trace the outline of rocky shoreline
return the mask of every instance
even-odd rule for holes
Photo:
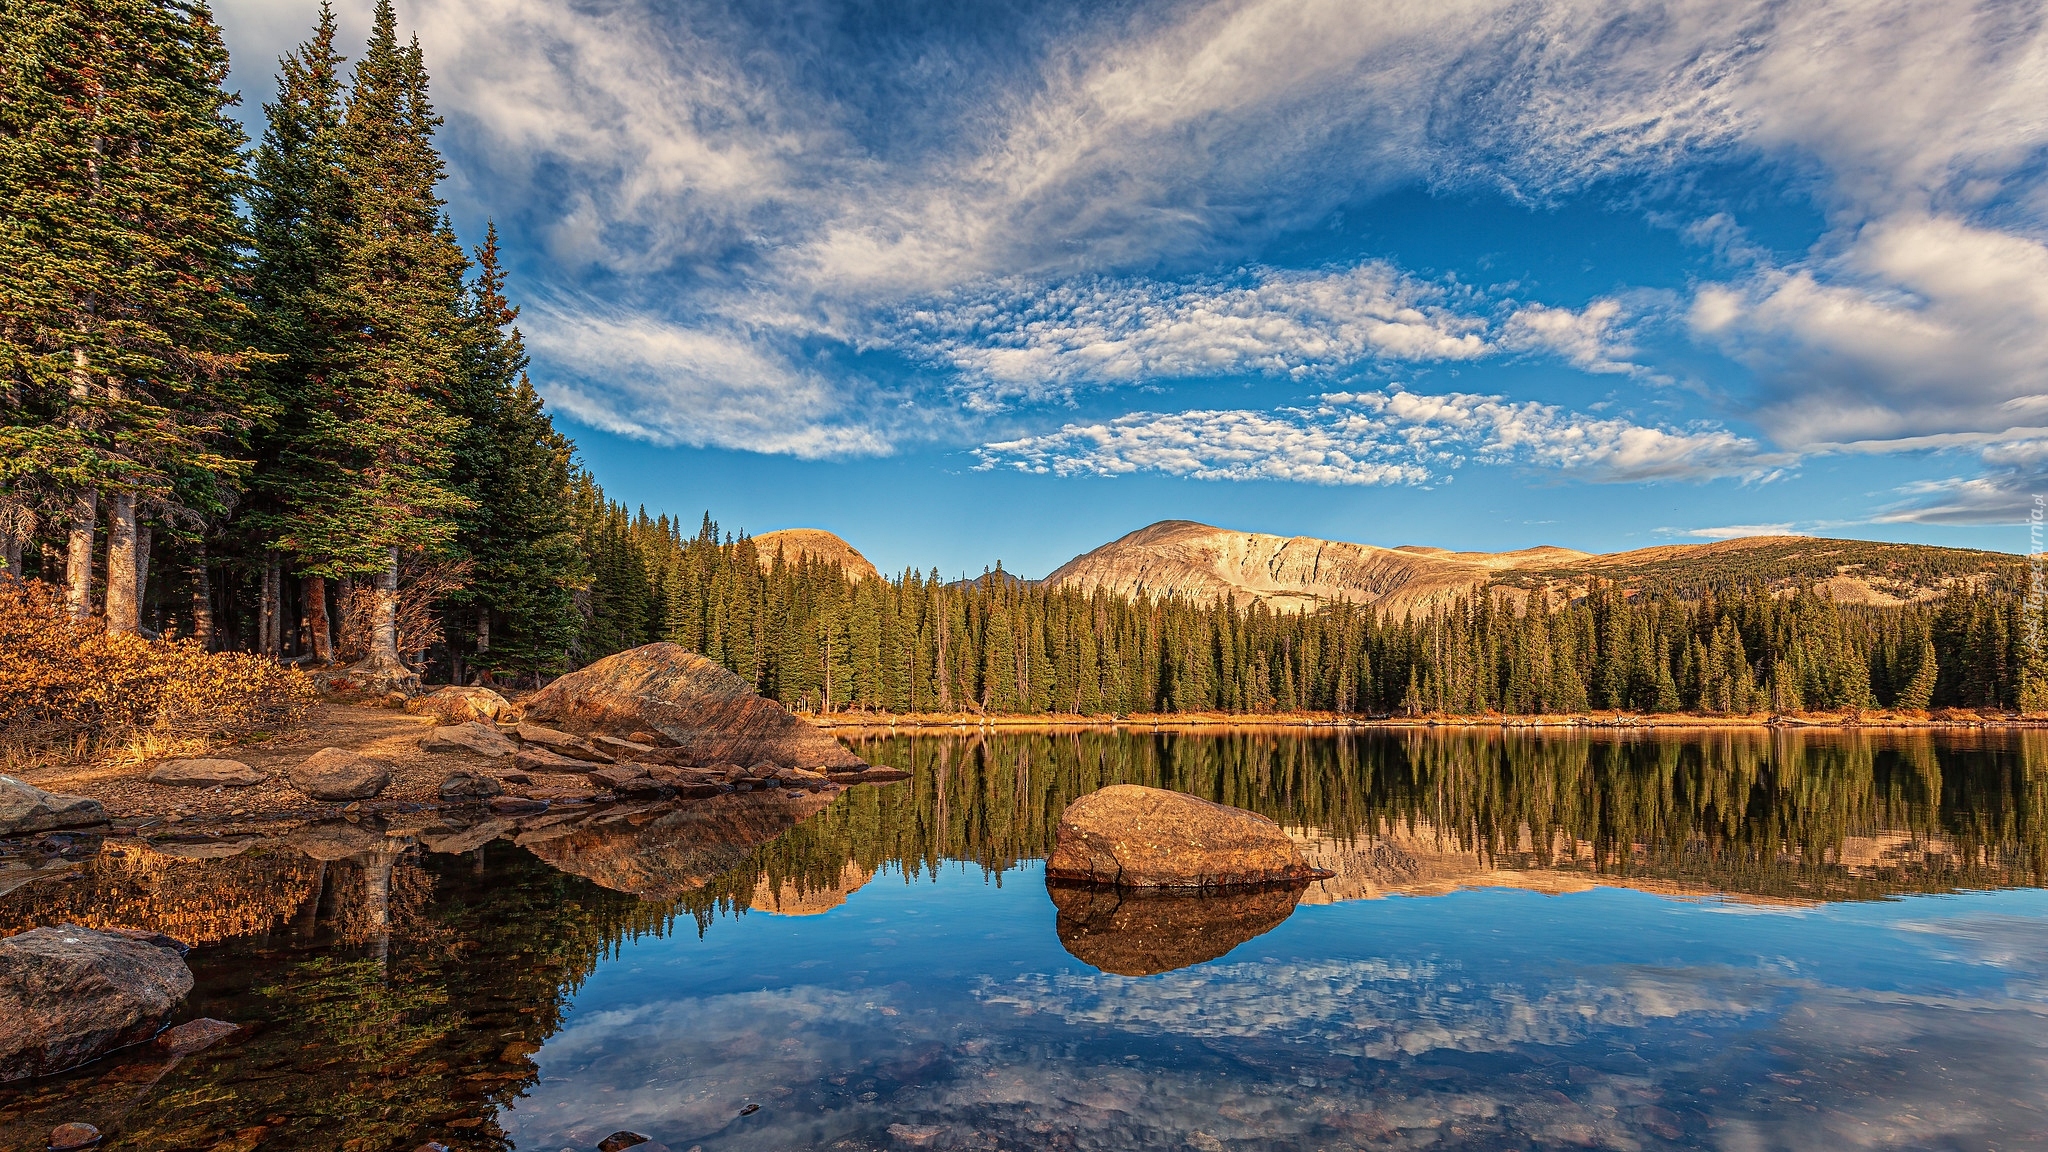
[[[1823,714],[1780,714],[1735,716],[1598,713],[1591,714],[1376,717],[1315,713],[1209,713],[1098,715],[1059,714],[1019,715],[845,713],[803,715],[819,730],[863,736],[922,731],[957,733],[980,731],[1029,732],[1071,731],[1200,732],[1276,730],[1442,730],[1446,729],[1636,731],[1653,730],[1677,732],[1803,730],[2031,730],[2048,728],[2048,716],[1974,713],[1948,709],[1930,716],[1882,712],[1857,715]]]

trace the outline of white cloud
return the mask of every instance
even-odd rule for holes
[[[1706,540],[1724,540],[1760,536],[1809,535],[1804,531],[1796,528],[1793,522],[1762,524],[1728,525],[1687,529],[1660,529],[1660,533],[1668,535],[1679,535]]]
[[[1503,324],[1499,339],[1504,348],[1551,351],[1582,370],[1595,373],[1630,373],[1640,370],[1626,359],[1636,351],[1622,327],[1624,319],[1622,302],[1612,297],[1595,300],[1582,311],[1531,303],[1514,311]]]
[[[977,450],[980,466],[1061,475],[1117,475],[1148,471],[1205,480],[1288,480],[1335,485],[1421,484],[1440,477],[1467,461],[1569,472],[1596,481],[1699,480],[1728,476],[1760,481],[1777,476],[1791,461],[1721,427],[1662,428],[1569,412],[1554,406],[1467,394],[1430,395],[1398,391],[1326,394],[1315,408],[1130,414],[1105,423],[1065,425],[1058,432],[987,444]]]
[[[1369,261],[1348,269],[1306,272],[1259,269],[1233,281],[1083,280],[1051,285],[1008,284],[907,313],[897,322],[895,340],[963,372],[981,396],[1038,396],[1082,382],[1125,383],[1157,378],[1247,373],[1297,373],[1346,365],[1370,358],[1394,360],[1467,360],[1492,351],[1483,335],[1487,322],[1453,307],[1459,292],[1406,277],[1384,261]]]

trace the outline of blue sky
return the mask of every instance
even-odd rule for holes
[[[494,218],[505,242],[538,385],[608,491],[631,503],[754,532],[809,525],[838,531],[882,566],[1043,573],[1075,554],[1162,517],[1375,543],[1497,550],[1547,543],[1601,551],[1778,530],[2025,551],[2033,495],[2048,489],[2048,16],[2037,3],[1630,3],[1278,0],[1219,3],[650,3],[645,0],[410,0],[399,19],[423,41],[444,125],[451,216],[471,243]],[[220,0],[246,113],[269,98],[275,59],[305,35],[314,7],[282,0]],[[369,0],[337,0],[347,36],[361,42]]]

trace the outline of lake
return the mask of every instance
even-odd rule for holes
[[[178,1016],[246,1024],[239,1037],[178,1062],[133,1053],[0,1093],[0,1147],[33,1147],[60,1120],[95,1122],[119,1149],[407,1151],[432,1138],[459,1149],[585,1150],[624,1128],[677,1152],[741,1149],[2017,1149],[2048,1144],[2048,732],[1722,732],[1633,736],[1416,731],[1325,736],[1276,731],[1190,736],[1109,733],[872,739],[856,747],[913,779],[824,797],[759,794],[468,823],[437,813],[297,829],[281,839],[57,837],[0,865],[0,933],[60,922],[159,928],[189,942],[199,985]],[[1045,886],[1041,862],[1066,802],[1114,781],[1166,786],[1274,816],[1334,878],[1304,888],[1152,901]]]

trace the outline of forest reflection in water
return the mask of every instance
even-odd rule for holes
[[[818,1077],[816,1115],[856,1114],[894,1086],[895,1110],[776,1135],[791,1147],[829,1130],[861,1147],[901,1145],[913,1096],[1010,1047],[1026,1063],[1047,1042],[1023,1022],[1061,1018],[1084,1030],[1134,1010],[1136,990],[1045,967],[1018,925],[981,965],[954,957],[923,994],[973,1013],[1015,1013],[1012,1035],[983,1020],[964,1057],[939,1029],[900,1051],[858,1052],[838,1000],[900,1005],[886,955],[898,929],[831,913],[879,875],[899,881],[861,906],[952,916],[950,932],[975,932],[977,908],[1009,920],[1038,900],[1043,928],[1091,970],[1192,983],[1219,1013],[1296,980],[1337,1000],[1310,1013],[1362,1013],[1360,996],[1389,980],[1322,956],[1261,970],[1231,949],[1272,932],[1303,904],[1484,887],[1557,893],[1607,887],[1791,908],[1916,893],[2040,886],[2048,868],[2048,734],[1754,732],[1624,738],[1461,731],[1309,737],[1280,731],[1189,737],[1104,732],[873,740],[858,748],[868,759],[913,769],[911,781],[822,799],[774,794],[507,821],[336,824],[299,830],[281,840],[76,840],[66,852],[0,872],[0,933],[61,922],[155,928],[192,942],[200,985],[183,1013],[259,1024],[252,1036],[171,1067],[121,1057],[52,1081],[0,1091],[0,1146],[21,1143],[57,1118],[105,1120],[115,1148],[412,1148],[431,1135],[461,1148],[558,1148],[592,1133],[535,1112],[555,1079],[623,1102],[626,1083],[593,1083],[619,1054],[542,1067],[591,1043],[560,1035],[606,996],[647,1045],[644,992],[581,995],[593,977],[631,984],[649,941],[666,941],[673,980],[699,990],[690,1024],[752,1070],[742,1075],[691,1054],[663,1056],[678,1092],[712,1099],[779,1074],[772,1052],[848,1049],[787,1074]],[[1337,878],[1301,891],[1247,894],[1230,903],[1140,904],[1023,892],[1068,800],[1116,781],[1174,788],[1273,815]],[[762,965],[813,966],[772,977],[831,992],[800,1011],[781,1001],[731,1011],[791,1015],[779,1041],[762,1023],[704,1016],[728,974],[688,966],[751,912],[789,924],[774,955],[738,964],[756,989]],[[1349,1076],[1351,1140],[1403,1132],[1393,1109],[1357,1101],[1396,1090],[1420,1109],[1431,1085],[1370,1062],[1402,1059],[1412,1040],[1360,1041],[1334,1055],[1327,1021],[1316,1033],[1324,1095]],[[1254,1043],[1214,1018],[1193,1030],[1224,1026],[1234,1075],[1265,1066],[1281,1087],[1300,1078],[1284,1027]],[[1385,999],[1368,1029],[1445,1028],[1440,1001],[1466,985],[1439,975],[1424,1000]],[[1160,1093],[1172,1058],[1149,1049],[1117,1066],[1135,1091]],[[976,1131],[1043,1143],[1036,1119],[977,1113]],[[1615,1129],[1634,1141],[1667,1126],[1668,1100]],[[1174,1126],[1156,1115],[1148,1128],[1095,1146],[1151,1146]],[[704,1145],[755,1146],[706,1111]],[[959,861],[1010,891],[963,889]],[[1471,1035],[1513,1031],[1472,1005]],[[1571,979],[1531,994],[1576,1002]],[[1039,1114],[1070,1097],[1039,1084]],[[1524,1039],[1568,1047],[1571,1029]],[[1726,1003],[1755,1001],[1757,990],[1723,990]],[[957,1105],[924,1101],[925,1121]]]

